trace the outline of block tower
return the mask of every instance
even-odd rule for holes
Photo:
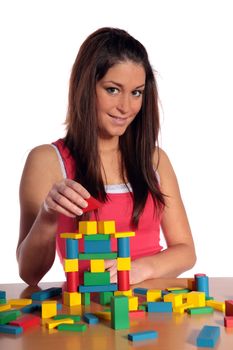
[[[115,221],[79,221],[78,233],[64,233],[60,234],[61,238],[65,238],[66,254],[63,265],[67,280],[67,289],[63,294],[63,303],[68,306],[80,305],[82,303],[87,305],[90,301],[90,292],[99,292],[104,304],[104,302],[109,294],[121,295],[132,296],[132,290],[130,290],[129,275],[131,266],[130,247],[130,237],[134,236],[135,232],[116,232],[115,225]],[[104,260],[109,259],[117,259],[117,283],[110,283],[110,272],[105,270]],[[80,286],[79,271],[79,260],[90,260],[90,271],[84,271],[84,283]],[[115,253],[111,249],[111,237],[117,238],[117,250]],[[79,248],[79,239],[84,238],[84,251],[81,252]]]

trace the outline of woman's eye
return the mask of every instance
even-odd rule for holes
[[[119,91],[119,89],[114,87],[108,87],[110,88],[106,88],[106,91],[111,94],[117,94]]]
[[[136,90],[132,92],[133,96],[139,97],[140,96],[144,93],[143,92],[142,90]]]

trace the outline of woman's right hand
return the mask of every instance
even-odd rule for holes
[[[43,208],[47,213],[54,214],[58,213],[63,214],[69,217],[73,217],[79,216],[83,214],[82,208],[86,208],[88,205],[87,201],[84,200],[90,197],[89,192],[80,184],[73,180],[69,179],[63,179],[61,182],[55,183],[49,192],[45,199],[43,203]]]

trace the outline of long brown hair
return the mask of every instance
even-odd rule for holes
[[[147,53],[143,45],[124,30],[106,27],[98,30],[93,33],[85,40],[81,46],[73,66],[70,79],[68,109],[66,122],[67,128],[67,134],[65,138],[65,142],[76,162],[76,172],[75,179],[79,182],[95,197],[104,202],[108,199],[101,173],[100,159],[97,146],[98,132],[96,102],[96,82],[103,78],[109,69],[117,63],[129,60],[143,66],[146,74],[145,90],[144,90],[142,106],[138,114],[126,131],[119,139],[119,145],[122,161],[121,165],[122,177],[125,183],[129,182],[132,188],[133,210],[131,222],[136,228],[146,202],[149,191],[153,198],[155,206],[160,212],[165,204],[164,197],[160,190],[158,181],[153,164],[153,157],[158,140],[158,136],[160,125],[159,121],[158,98],[157,86],[152,68],[149,62]]]

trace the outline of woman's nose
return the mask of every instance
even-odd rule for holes
[[[121,95],[119,98],[117,107],[119,111],[123,114],[129,113],[128,112],[130,108],[130,97],[127,95]]]

